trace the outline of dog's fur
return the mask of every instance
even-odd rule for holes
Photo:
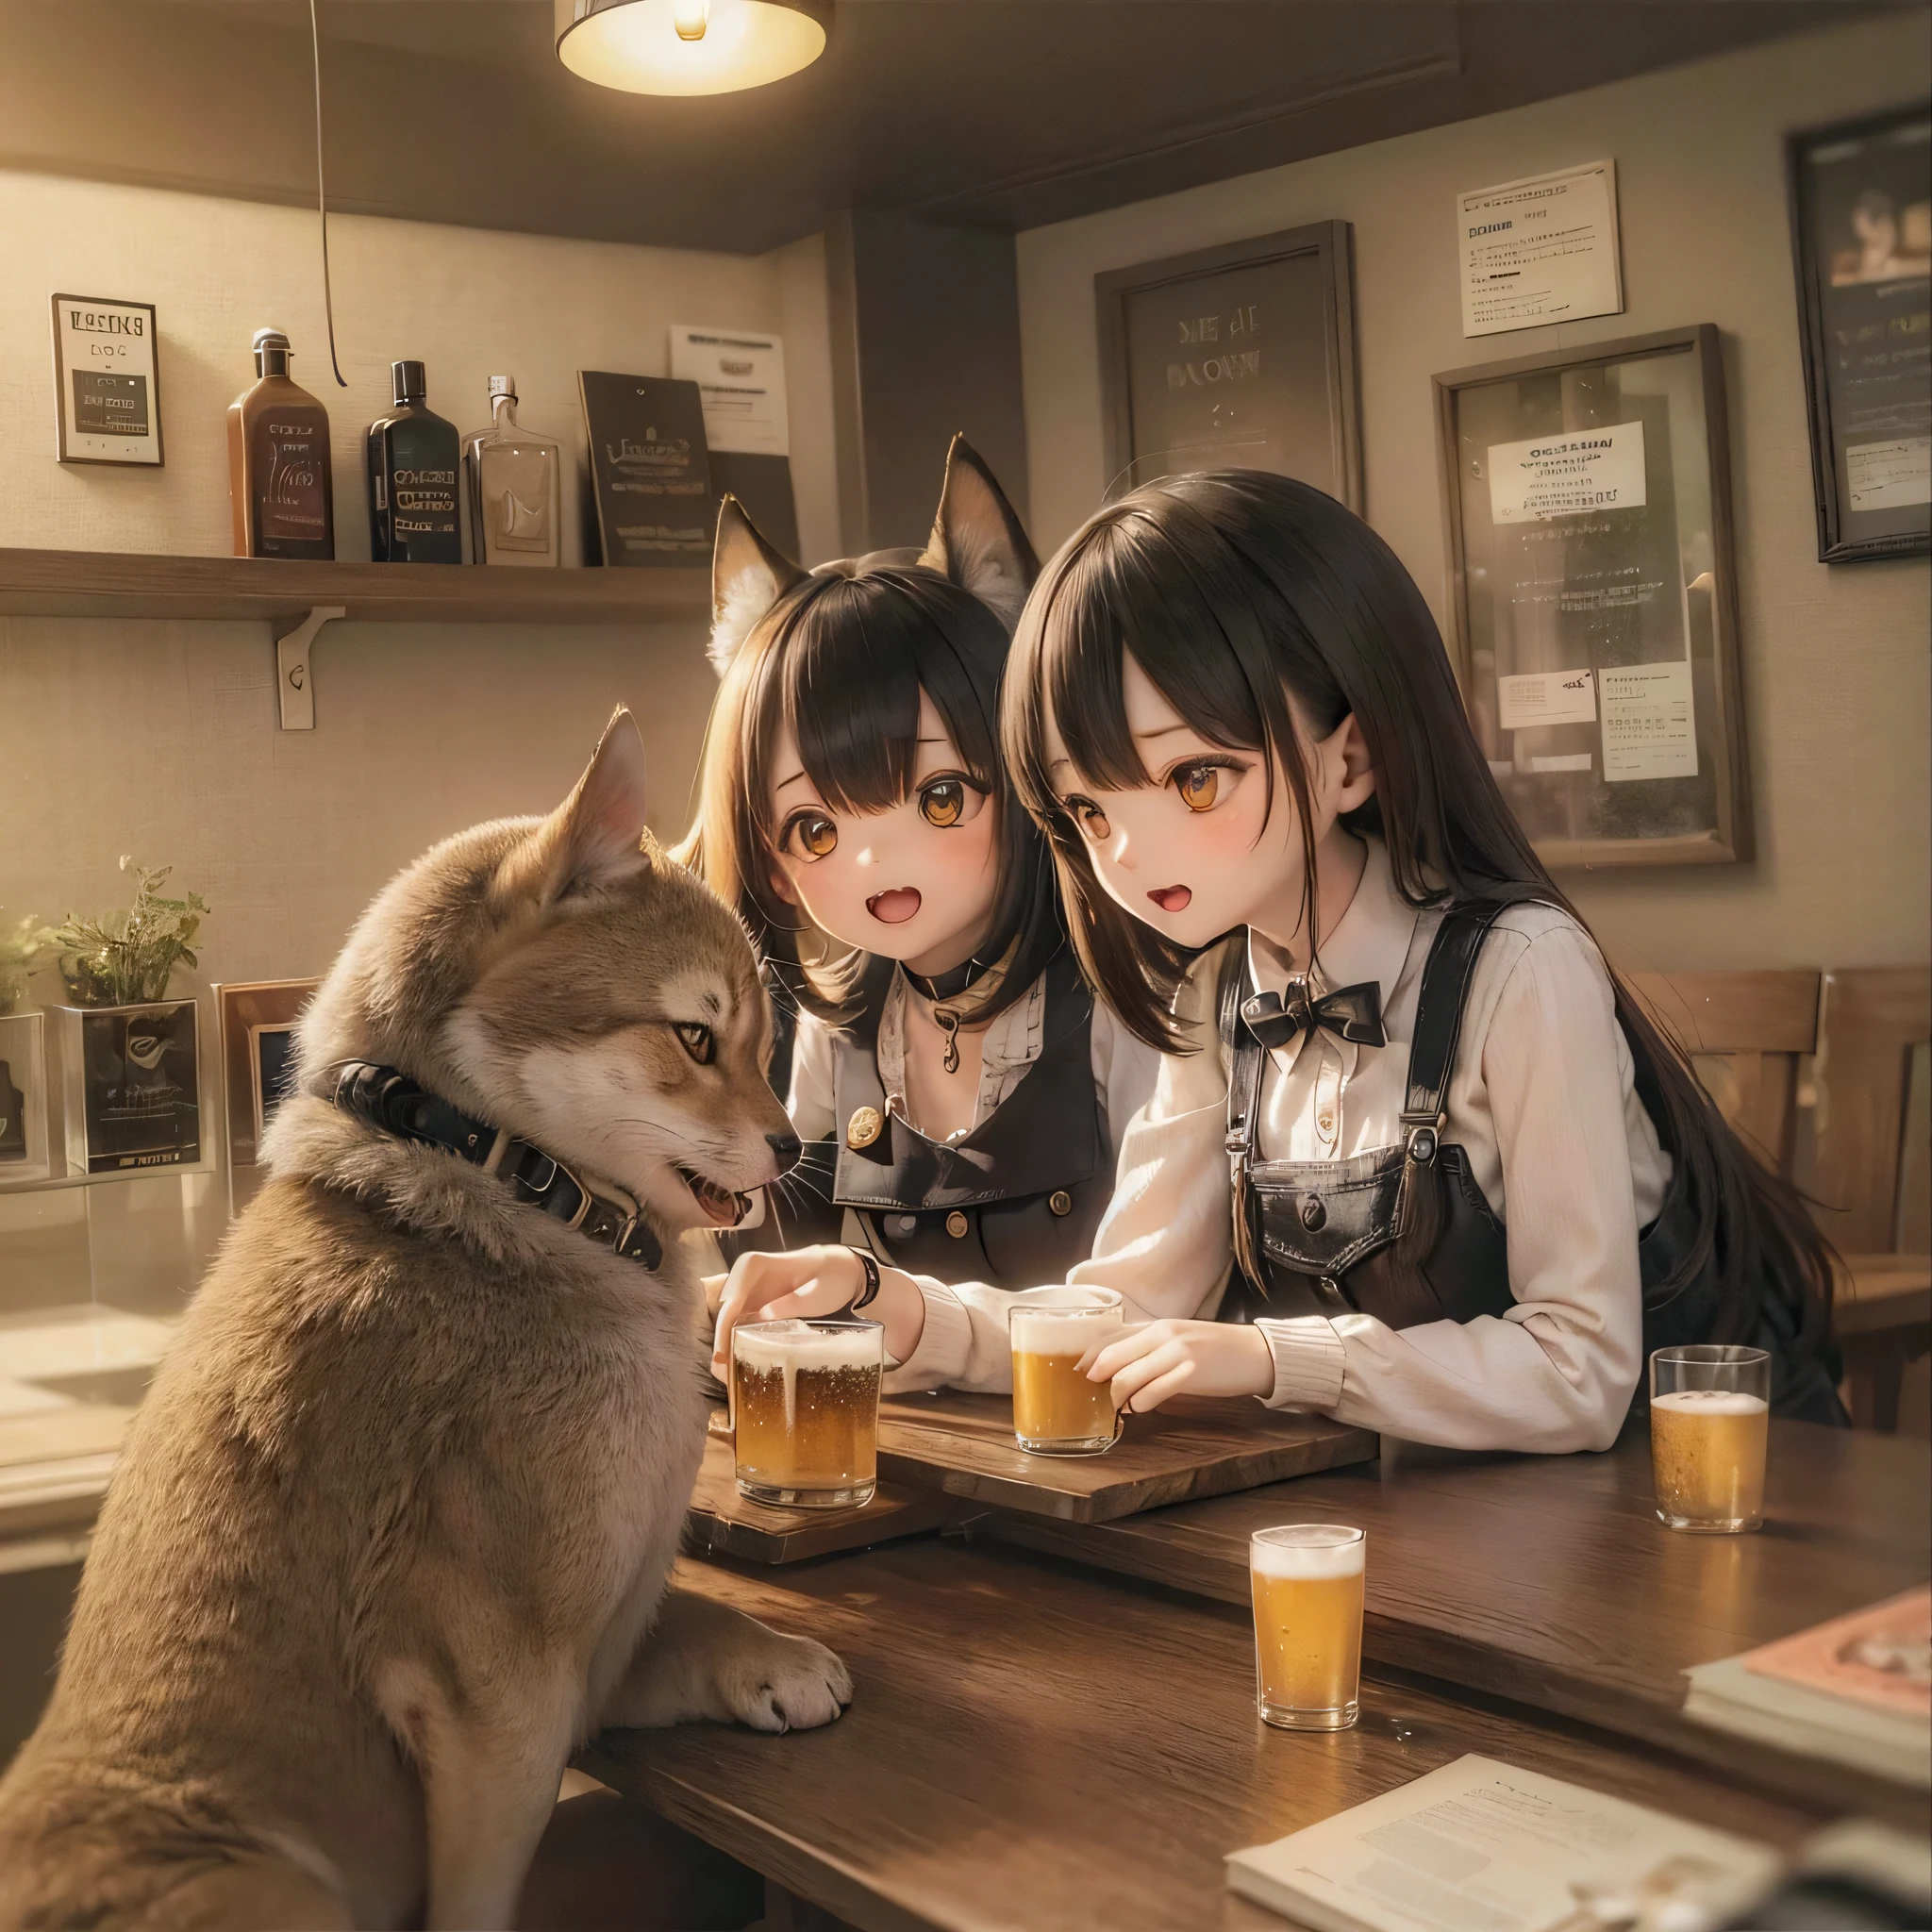
[[[281,1108],[264,1151],[274,1174],[229,1235],[149,1393],[107,1498],[49,1711],[0,1786],[0,1926],[25,1927],[507,1926],[571,1748],[597,1726],[732,1718],[769,1730],[829,1722],[851,1694],[843,1666],[826,1649],[664,1589],[705,1440],[699,1286],[675,1237],[707,1219],[678,1165],[737,1191],[772,1180],[789,1124],[764,1078],[771,1024],[749,946],[731,914],[643,831],[642,745],[621,712],[573,795],[549,819],[491,823],[448,841],[390,884],[360,922],[300,1028],[299,1093]],[[618,1257],[511,1197],[508,1186],[441,1151],[393,1140],[324,1101],[333,1063],[378,1060],[641,1201],[665,1242],[658,1270]],[[709,1065],[681,1042],[676,1023],[710,1028]]]

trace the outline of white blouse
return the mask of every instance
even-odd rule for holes
[[[1557,908],[1527,904],[1502,913],[1484,946],[1470,989],[1441,1138],[1465,1149],[1473,1177],[1506,1227],[1512,1307],[1506,1315],[1392,1329],[1371,1316],[1298,1313],[1258,1322],[1276,1373],[1268,1406],[1324,1411],[1345,1422],[1447,1446],[1557,1452],[1608,1446],[1623,1422],[1642,1364],[1637,1236],[1660,1208],[1672,1166],[1641,1103],[1604,959],[1578,924]],[[1192,1056],[1161,1058],[1155,1093],[1124,1136],[1115,1191],[1091,1258],[1071,1270],[1069,1280],[1120,1290],[1133,1320],[1213,1317],[1231,1267],[1232,1186],[1224,1144],[1228,1067],[1214,1035],[1215,991],[1229,941],[1199,958],[1176,997],[1175,1015],[1204,1045]],[[1334,1160],[1397,1142],[1422,972],[1441,915],[1418,912],[1398,894],[1383,843],[1371,840],[1363,877],[1311,975],[1317,991],[1369,980],[1380,983],[1386,1046],[1355,1046],[1321,1028],[1270,1053],[1263,1074],[1257,1158]],[[914,1354],[888,1376],[889,1389],[1010,1387],[1004,1293],[983,1284],[944,1285],[920,1277],[926,1322]],[[1284,991],[1289,963],[1258,938],[1248,948],[1257,987]]]

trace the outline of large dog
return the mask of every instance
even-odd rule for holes
[[[491,823],[446,841],[392,881],[363,917],[300,1027],[297,1095],[281,1108],[264,1151],[274,1174],[227,1238],[144,1405],[105,1503],[51,1707],[0,1787],[0,1924],[9,1927],[505,1927],[573,1746],[597,1727],[732,1718],[769,1731],[830,1722],[851,1692],[832,1652],[665,1588],[705,1440],[700,1288],[676,1235],[735,1218],[736,1197],[781,1173],[798,1145],[764,1076],[771,1021],[748,943],[731,913],[644,831],[642,744],[620,711],[573,795],[548,819]],[[641,1210],[629,1255],[545,1212],[497,1172],[396,1135],[332,1103],[339,1067],[380,1062],[474,1121],[508,1130]]]

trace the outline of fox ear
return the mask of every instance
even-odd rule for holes
[[[726,493],[721,505],[714,547],[712,573],[713,625],[707,652],[716,673],[723,678],[753,627],[779,599],[808,575],[763,539],[735,497]]]
[[[1019,520],[988,466],[961,435],[956,435],[949,449],[942,492],[931,537],[920,561],[985,602],[1011,632],[1039,569],[1038,559]]]
[[[629,711],[622,706],[613,713],[591,762],[567,799],[543,822],[534,838],[538,894],[547,906],[570,895],[621,884],[652,868],[658,847],[646,828],[645,753],[641,737]]]

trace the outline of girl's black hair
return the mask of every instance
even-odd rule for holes
[[[1000,756],[997,717],[1009,641],[1006,625],[979,597],[909,554],[890,553],[817,571],[793,587],[753,629],[728,671],[712,721],[705,758],[702,835],[682,851],[741,914],[758,949],[804,1008],[835,1025],[853,1019],[867,955],[837,946],[773,889],[771,874],[779,829],[771,813],[771,760],[785,724],[792,727],[805,772],[822,799],[835,810],[865,812],[896,806],[912,791],[921,690],[930,696],[969,774],[998,815],[999,885],[986,957],[990,962],[1011,951],[1001,974],[970,996],[969,1023],[988,1021],[1022,996],[1065,941],[1051,864],[1040,830],[1011,791]]]
[[[1375,796],[1342,823],[1384,839],[1399,892],[1411,905],[1542,902],[1583,923],[1533,852],[1476,744],[1432,613],[1400,560],[1366,524],[1320,490],[1275,475],[1238,470],[1160,478],[1095,513],[1049,563],[1027,604],[1014,643],[1002,722],[1009,773],[1017,794],[1048,830],[1074,941],[1087,974],[1133,1033],[1167,1052],[1193,1050],[1177,1033],[1170,1008],[1189,958],[1124,911],[1096,881],[1086,841],[1061,806],[1048,770],[1050,728],[1087,782],[1114,791],[1150,784],[1124,713],[1123,659],[1128,652],[1188,724],[1212,743],[1261,753],[1287,774],[1308,858],[1303,921],[1313,941],[1314,858],[1305,746],[1289,701],[1317,739],[1355,715],[1377,779]],[[1831,1251],[1793,1190],[1749,1154],[1698,1082],[1684,1054],[1612,971],[1616,1013],[1633,1054],[1641,1098],[1699,1208],[1696,1236],[1662,1292],[1689,1284],[1715,1258],[1726,1292],[1717,1341],[1749,1334],[1764,1293],[1788,1295],[1815,1346],[1832,1292]]]

